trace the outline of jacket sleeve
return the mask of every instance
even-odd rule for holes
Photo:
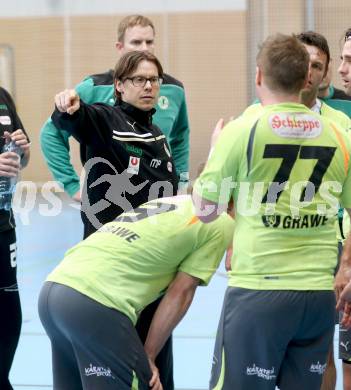
[[[105,145],[104,132],[109,131],[105,120],[106,116],[106,112],[103,105],[99,104],[91,105],[86,104],[81,99],[80,103],[80,107],[72,116],[71,114],[59,112],[56,108],[51,117],[53,124],[60,129],[64,129],[76,139],[79,143],[89,145]]]
[[[41,129],[40,138],[41,148],[50,171],[55,179],[64,189],[71,197],[80,190],[79,178],[70,161],[69,133],[63,130],[57,130],[50,117]]]
[[[71,196],[78,192],[80,188],[80,183],[79,178],[73,167],[70,160],[69,133],[63,129],[61,130],[56,128],[50,117],[43,126],[40,133],[40,138],[41,148],[50,171],[56,181],[63,186],[64,190]],[[80,96],[84,101],[89,102],[91,98],[93,87],[93,82],[91,78],[87,78],[81,83],[77,85],[76,90]]]
[[[170,135],[169,137],[169,141],[172,152],[172,154],[180,180],[180,185],[187,185],[189,178],[189,142],[190,132],[188,116],[185,95],[183,91],[182,100],[180,106],[179,112]]]

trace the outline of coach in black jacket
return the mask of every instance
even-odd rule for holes
[[[97,230],[101,225],[113,220],[124,211],[134,208],[136,219],[144,217],[137,208],[140,204],[153,199],[177,194],[178,178],[165,136],[160,129],[152,124],[152,116],[155,111],[154,107],[157,101],[163,74],[162,66],[154,55],[144,51],[133,51],[122,56],[115,68],[114,81],[117,103],[113,106],[101,103],[88,105],[81,101],[75,90],[65,90],[55,96],[56,109],[52,116],[55,126],[69,131],[81,144],[86,151],[85,178],[82,197],[82,215],[85,238]],[[160,372],[160,377],[165,390],[173,390],[173,371],[172,338],[170,337],[156,359],[156,364]],[[151,320],[159,302],[155,301],[144,310],[139,317],[136,327],[141,340],[145,341]]]
[[[55,99],[56,109],[52,116],[55,126],[69,131],[86,149],[86,162],[85,166],[86,176],[82,199],[82,217],[84,225],[84,236],[86,237],[96,230],[103,224],[111,221],[123,212],[136,207],[149,200],[161,197],[174,195],[177,190],[178,180],[175,168],[165,136],[152,122],[152,117],[157,100],[163,73],[162,67],[157,58],[148,52],[129,52],[122,57],[116,66],[114,76],[114,83],[117,97],[115,106],[99,103],[91,105],[84,104],[74,90],[66,90],[56,95]]]

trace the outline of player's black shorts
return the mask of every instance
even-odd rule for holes
[[[254,290],[233,287],[228,287],[224,300],[221,318],[219,324],[213,360],[210,389],[217,390],[274,390],[277,386],[282,390],[291,390],[302,389],[315,390],[320,389],[323,374],[326,367],[327,354],[331,343],[334,331],[335,297],[333,291]]]
[[[94,389],[105,390],[109,389],[130,390],[137,382],[139,390],[149,390],[148,382],[151,378],[151,372],[145,351],[131,320],[124,314],[117,310],[107,307],[71,288],[58,283],[46,282],[41,291],[39,299],[39,312],[40,318],[51,341],[52,348],[53,380],[55,389],[76,390],[83,389]]]

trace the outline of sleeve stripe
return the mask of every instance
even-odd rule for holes
[[[200,219],[196,216],[193,216],[191,220],[188,222],[187,226],[193,225],[194,224],[198,222],[199,220]]]
[[[338,129],[331,123],[331,126],[336,135],[337,138],[342,150],[344,159],[344,166],[345,172],[347,175],[348,170],[349,162],[350,157],[348,152],[344,141]]]
[[[246,153],[247,155],[247,176],[249,176],[251,169],[251,163],[253,151],[253,147],[255,134],[258,121],[259,120],[257,120],[254,125],[251,129],[250,133],[249,140]]]

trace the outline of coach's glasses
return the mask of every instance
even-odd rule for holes
[[[133,77],[127,77],[123,80],[130,80],[135,87],[144,87],[148,81],[150,82],[151,86],[160,86],[162,83],[163,79],[157,76],[152,77],[148,78],[141,76],[137,76]]]

